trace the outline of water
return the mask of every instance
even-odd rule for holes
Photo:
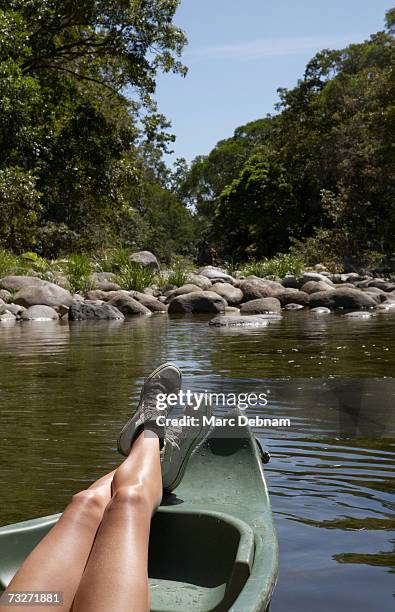
[[[33,323],[0,326],[0,387],[1,417],[0,476],[1,492],[0,525],[61,511],[71,495],[120,463],[115,448],[117,434],[139,392],[143,377],[161,361],[172,360],[182,367],[186,389],[239,392],[266,391],[270,400],[265,415],[290,417],[293,426],[287,430],[269,429],[257,432],[273,455],[266,472],[280,544],[280,576],[270,612],[318,610],[325,612],[349,610],[386,612],[393,609],[395,520],[394,515],[394,426],[395,316],[382,314],[368,321],[351,321],[335,315],[318,317],[300,312],[288,313],[283,320],[263,329],[229,330],[208,327],[208,317],[169,318],[165,315],[133,319],[125,323]]]

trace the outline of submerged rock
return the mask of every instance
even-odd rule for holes
[[[304,306],[302,304],[292,303],[293,302],[286,304],[284,307],[285,310],[299,310],[304,309]]]
[[[228,327],[234,327],[238,326],[249,327],[267,327],[270,323],[269,319],[258,316],[251,315],[249,316],[239,316],[235,315],[231,316],[223,315],[219,315],[209,322],[209,326]]]
[[[358,312],[350,312],[343,315],[345,318],[354,319],[368,319],[372,317],[372,314],[368,312],[360,311],[356,311]]]

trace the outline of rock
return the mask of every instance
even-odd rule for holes
[[[42,284],[35,286],[26,286],[19,290],[13,299],[14,303],[24,306],[27,308],[34,305],[44,305],[52,307],[57,307],[63,305],[69,306],[73,301],[72,295],[67,290],[47,281],[42,281]]]
[[[333,288],[338,289],[346,288],[347,287],[351,288],[355,288],[355,285],[352,283],[345,283],[341,284],[333,284]],[[325,288],[323,290],[326,290],[328,287]]]
[[[241,315],[251,315],[269,313],[281,313],[281,304],[278,299],[269,297],[270,298],[260,298],[255,300],[251,300],[242,304],[240,311]]]
[[[147,308],[152,312],[167,312],[168,307],[163,303],[154,297],[135,291],[131,291],[130,296],[136,300],[141,304]]]
[[[386,295],[386,293],[383,289],[372,286],[367,286],[369,287],[365,287],[361,290],[370,294],[385,295]]]
[[[9,291],[18,291],[25,287],[35,287],[40,286],[48,282],[41,279],[37,277],[29,276],[13,276],[11,275],[0,279],[0,289],[5,289]]]
[[[198,274],[207,278],[211,280],[217,280],[221,279],[231,284],[235,283],[233,277],[228,274],[222,270],[213,266],[205,266],[198,271]]]
[[[144,268],[148,268],[155,272],[159,272],[160,270],[159,262],[158,261],[154,254],[149,251],[140,251],[130,255],[129,258],[130,262],[138,264]]]
[[[104,292],[121,290],[120,289],[122,288],[116,283],[105,280],[103,281],[98,281],[96,284],[96,289]]]
[[[224,299],[216,293],[211,291],[203,291],[199,290],[199,291],[176,296],[170,303],[168,311],[170,313],[209,313],[224,312],[226,305],[227,305]]]
[[[129,295],[127,296],[120,296],[114,297],[108,301],[108,304],[118,309],[122,314],[130,316],[133,315],[151,315],[151,311],[145,306]]]
[[[315,307],[310,309],[310,312],[316,314],[331,314],[331,310],[329,308],[325,307]]]
[[[315,272],[308,272],[304,271],[301,277],[301,286],[310,281],[321,282],[323,282],[331,286],[333,285],[333,284],[330,278],[324,274]]]
[[[26,310],[25,307],[12,303],[5,305],[5,310],[9,311],[10,312],[18,318],[21,313],[25,310]]]
[[[268,319],[266,319],[256,316],[233,316],[219,315],[212,319],[209,323],[210,326],[227,327],[243,326],[244,327],[267,327],[270,323]]]
[[[284,308],[286,310],[299,310],[304,309],[304,307],[303,305],[290,302],[291,303],[286,304]]]
[[[87,303],[77,302],[72,304],[71,304],[68,315],[69,320],[75,321],[78,320],[113,320],[117,319],[124,320],[124,315],[115,307],[106,303]]]
[[[199,287],[200,289],[205,290],[210,290],[212,284],[210,280],[210,279],[205,276],[198,274],[193,274],[193,273],[189,275],[189,282]]]
[[[225,282],[220,283],[216,282],[211,288],[211,290],[217,293],[221,296],[227,301],[228,305],[239,305],[243,298],[243,293],[240,289],[235,287],[229,283]]]
[[[385,292],[390,292],[394,290],[395,290],[395,286],[394,283],[389,282],[384,280],[385,279],[375,279],[371,281],[369,281],[368,286],[370,288],[377,288],[381,289]]]
[[[23,311],[20,316],[21,320],[26,321],[45,321],[58,320],[59,316],[57,312],[52,308],[48,306],[44,305],[33,305]]]
[[[7,310],[6,310],[0,314],[0,323],[9,323],[14,322],[16,321],[16,317],[14,314]]]
[[[300,290],[292,288],[283,288],[282,292],[275,296],[280,300],[282,308],[283,307],[290,303],[299,304],[303,306],[308,306],[310,301],[310,295]]]
[[[286,288],[293,288],[300,289],[302,285],[302,281],[301,277],[298,277],[298,278],[293,275],[286,275],[281,281],[282,286]]]
[[[236,307],[230,306],[226,306],[225,309],[225,314],[229,315],[233,315],[238,314],[240,313],[240,309]]]
[[[374,310],[380,312],[395,312],[395,302],[384,302],[375,306]]]
[[[92,280],[96,285],[96,283],[105,282],[116,282],[116,274],[111,272],[94,272],[91,276]]]
[[[353,319],[368,319],[372,317],[372,314],[368,312],[364,312],[359,311],[355,312],[350,312],[343,315],[343,317]]]
[[[361,279],[360,278],[359,274],[354,272],[349,272],[351,273],[341,274],[334,274],[332,275],[332,279],[333,283],[338,283],[340,284],[352,282],[356,282]]]
[[[108,292],[107,292],[95,289],[97,290],[92,290],[85,293],[85,299],[94,301],[96,300],[100,300],[105,301],[110,298],[108,296]]]
[[[272,287],[264,281],[260,280],[252,279],[246,279],[240,283],[240,289],[243,294],[243,301],[246,302],[257,299],[273,297],[278,297],[279,291],[276,287]]]
[[[358,289],[345,288],[343,289],[330,289],[327,291],[319,292],[311,294],[310,299],[310,307],[313,308],[321,306],[333,309],[334,308],[343,308],[350,309],[357,308],[361,309],[366,308],[371,308],[376,305],[376,301],[364,292]]]
[[[174,297],[175,297],[189,293],[202,291],[198,286],[191,284],[187,284],[170,291],[166,294],[168,304]]]
[[[12,295],[10,292],[5,289],[0,289],[0,299],[6,303],[12,301]]]
[[[328,289],[328,285],[326,282],[320,281],[308,281],[308,282],[304,284],[301,288],[301,292],[302,291],[308,294],[311,294],[315,292],[321,291],[325,291]]]

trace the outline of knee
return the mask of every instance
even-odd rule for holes
[[[149,506],[148,500],[144,492],[144,487],[139,484],[134,484],[136,485],[123,486],[116,490],[111,501],[110,507],[114,508],[115,507],[131,508],[135,510],[140,510],[145,511]]]
[[[77,493],[72,498],[72,507],[80,514],[87,515],[95,519],[101,519],[105,505],[103,498],[98,492],[92,489],[88,489]]]

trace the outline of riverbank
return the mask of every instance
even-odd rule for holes
[[[365,319],[382,313],[395,314],[395,280],[389,277],[381,278],[356,273],[332,274],[324,269],[319,272],[303,269],[294,274],[286,274],[281,278],[238,275],[232,275],[220,268],[207,266],[194,271],[161,271],[156,257],[150,252],[137,252],[128,257],[135,275],[140,273],[141,291],[126,289],[119,284],[120,276],[112,272],[90,272],[79,290],[74,292],[66,276],[60,272],[50,281],[47,274],[28,269],[22,274],[9,274],[0,279],[0,323],[32,321],[68,320],[72,321],[91,320],[123,320],[128,317],[149,316],[160,313],[177,314],[213,314],[212,324],[220,326],[265,326],[288,310],[305,310],[315,316],[323,316],[337,310],[354,319]],[[133,279],[129,278],[126,287],[133,285]]]

